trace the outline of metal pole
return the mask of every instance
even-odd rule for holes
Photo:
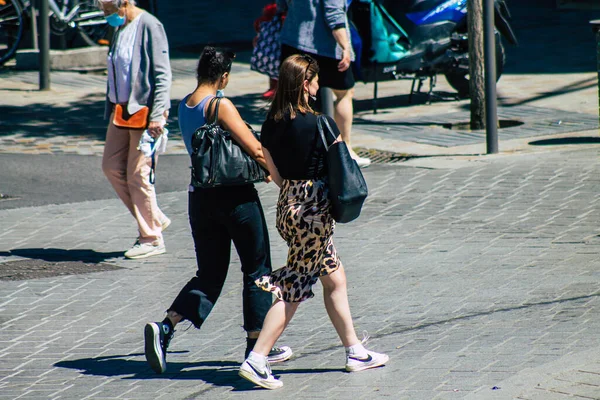
[[[496,60],[495,53],[496,47],[495,42],[494,19],[494,0],[484,0],[483,8],[484,28],[484,57],[485,79],[486,138],[487,148],[487,154],[494,154],[498,153],[497,110],[496,77]]]
[[[320,88],[321,103],[322,113],[334,119],[334,106],[333,93],[331,89],[326,87]]]
[[[592,29],[596,36],[597,46],[596,44],[597,56],[597,62],[598,80],[598,84],[599,90],[598,94],[599,98],[599,122],[600,120],[600,20],[593,20],[589,22],[592,24]]]
[[[41,91],[50,89],[50,62],[49,58],[50,48],[49,12],[49,7],[48,0],[40,0],[39,15],[39,28],[40,38],[39,43],[40,47],[39,52],[39,88]]]
[[[31,31],[32,43],[32,49],[37,50],[39,50],[38,38],[37,21],[37,8],[35,2],[36,1],[32,1],[30,11],[31,9],[30,18]]]

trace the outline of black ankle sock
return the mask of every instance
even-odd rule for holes
[[[162,322],[164,324],[168,326],[169,328],[169,332],[173,332],[174,331],[174,327],[171,321],[167,316]]]
[[[248,358],[248,357],[250,353],[253,349],[257,341],[257,339],[255,338],[246,338],[247,344],[245,354],[245,359]]]

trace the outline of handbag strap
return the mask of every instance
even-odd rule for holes
[[[327,130],[333,137],[335,142],[337,139],[334,134],[328,120],[327,120],[326,116],[320,114],[317,118],[317,127],[325,148],[328,152],[330,145],[328,145],[327,140],[326,140],[324,131],[323,124],[325,125]]]
[[[210,101],[207,109],[210,113],[210,109],[216,100],[215,110],[213,112],[214,116],[212,124],[213,123],[214,124],[218,122],[218,111],[221,99],[223,99],[220,97],[213,97]],[[207,117],[206,121],[207,123],[211,119]]]

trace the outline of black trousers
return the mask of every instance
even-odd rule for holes
[[[261,330],[264,319],[272,303],[272,295],[256,286],[255,279],[272,272],[268,233],[263,211],[258,194],[253,185],[235,187],[203,189],[197,189],[189,194],[188,212],[195,248],[198,269],[195,276],[182,289],[168,310],[176,312],[193,323],[196,328],[200,328],[210,313],[221,293],[227,274],[230,262],[231,245],[233,241],[241,262],[241,269],[243,273],[243,307],[244,329],[249,332]]]

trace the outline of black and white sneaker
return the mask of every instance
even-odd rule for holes
[[[347,372],[356,372],[385,365],[389,361],[389,357],[385,354],[373,352],[366,349],[366,353],[360,356],[353,354],[347,354],[347,360],[345,368]]]
[[[174,331],[167,324],[160,322],[147,323],[144,330],[145,346],[145,356],[148,363],[155,372],[159,374],[166,372],[166,354],[169,343],[173,336]]]
[[[273,376],[268,361],[263,368],[256,365],[250,360],[246,359],[241,366],[239,372],[239,376],[257,385],[267,389],[274,389],[281,388],[284,384]]]
[[[269,363],[277,363],[286,361],[290,359],[293,353],[290,347],[286,346],[282,346],[280,347],[273,347],[269,353],[267,359]]]

